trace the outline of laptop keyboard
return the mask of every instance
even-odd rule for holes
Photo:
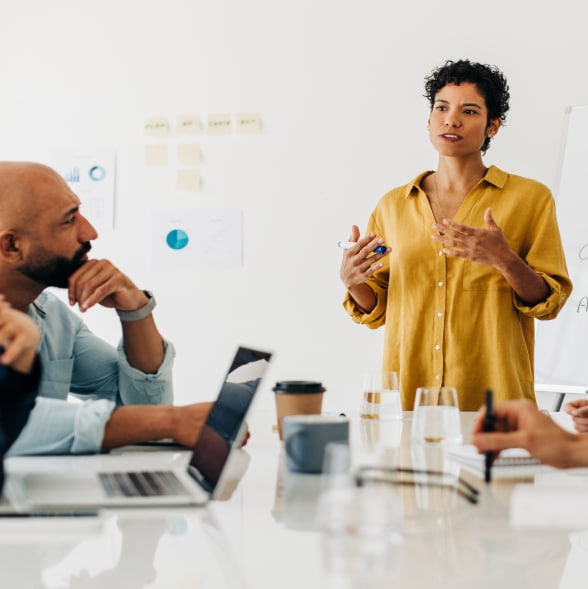
[[[109,497],[145,497],[179,495],[184,495],[188,494],[186,490],[180,481],[172,471],[138,471],[136,472],[118,472],[98,473],[100,481],[105,491]]]

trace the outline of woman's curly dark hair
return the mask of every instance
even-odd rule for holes
[[[507,80],[497,67],[464,60],[453,61],[448,59],[444,64],[431,72],[425,79],[425,96],[428,100],[432,109],[438,92],[448,84],[458,85],[463,82],[475,84],[485,100],[488,111],[488,124],[495,119],[499,119],[504,123],[506,119],[506,114],[509,109],[509,103],[510,95]],[[482,153],[486,152],[490,143],[490,137],[486,137],[481,149]]]

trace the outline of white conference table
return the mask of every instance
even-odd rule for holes
[[[381,571],[381,561],[363,561],[365,573],[327,572],[326,553],[356,562],[365,549],[365,541],[351,538],[350,554],[341,553],[341,540],[321,531],[317,523],[317,499],[326,481],[319,475],[296,475],[285,470],[282,446],[270,426],[254,430],[247,448],[252,460],[233,497],[227,502],[213,502],[204,508],[183,508],[103,511],[99,518],[0,518],[0,586],[8,588],[153,589],[230,589],[320,588],[337,589],[382,587],[423,588],[497,588],[569,589],[588,586],[581,567],[588,557],[588,531],[563,529],[511,530],[508,521],[510,495],[517,481],[495,480],[489,485],[470,475],[465,475],[480,491],[480,502],[474,505],[452,492],[412,487],[393,488],[391,498],[403,513],[383,555],[387,564]],[[385,460],[387,464],[422,467],[440,459],[438,454],[424,457],[409,444],[410,413],[406,413],[402,422],[376,423],[352,418],[351,446],[359,463]],[[8,469],[35,468],[35,463],[47,466],[53,457],[9,459]],[[463,434],[468,441],[473,415],[462,413]],[[164,462],[170,457],[166,452],[156,452],[156,459]],[[83,468],[83,457],[71,457]],[[374,558],[368,549],[365,559]]]

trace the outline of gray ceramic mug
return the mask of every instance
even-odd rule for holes
[[[284,444],[286,465],[291,472],[308,473],[322,473],[325,449],[329,442],[349,442],[349,420],[345,417],[326,415],[292,415],[283,417]]]

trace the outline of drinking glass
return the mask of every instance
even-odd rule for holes
[[[362,487],[336,488],[323,492],[319,500],[318,513],[318,526],[321,533],[322,557],[325,571],[328,580],[326,586],[335,588],[368,587],[382,586],[382,580],[390,579],[398,569],[402,544],[402,539],[400,535],[401,508],[396,489],[392,486],[376,484]]]
[[[398,376],[397,372],[391,371],[384,371],[382,372],[370,372],[365,375],[362,396],[362,401],[360,417],[365,419],[384,420],[402,419],[402,414]]]
[[[323,479],[322,484],[323,490],[338,488],[345,488],[354,486],[353,476],[351,462],[351,450],[348,442],[334,441],[328,443],[325,448],[322,472]]]
[[[411,437],[413,442],[427,445],[438,446],[462,443],[459,409],[456,388],[447,386],[435,387],[417,387],[412,424]]]

